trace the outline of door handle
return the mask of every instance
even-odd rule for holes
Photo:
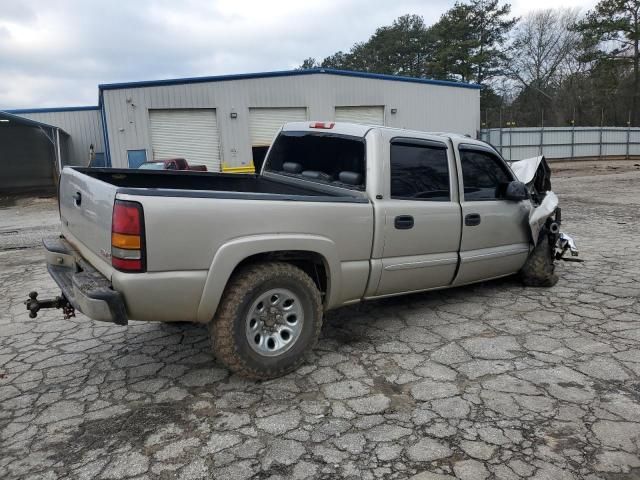
[[[471,213],[473,214],[467,214],[465,217],[465,225],[468,226],[476,226],[480,224],[481,222],[481,218],[480,214],[476,213]]]
[[[80,206],[81,205],[82,197],[80,192],[76,192],[72,197],[76,206]]]
[[[395,217],[395,219],[394,224],[396,229],[404,230],[413,228],[414,224],[414,220],[413,216],[409,215],[402,215]]]

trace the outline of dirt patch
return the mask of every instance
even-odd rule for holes
[[[604,175],[634,171],[640,171],[640,160],[609,160],[589,159],[587,160],[561,161],[551,161],[549,162],[552,173],[552,177],[570,177],[599,175]]]

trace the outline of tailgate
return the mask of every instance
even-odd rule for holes
[[[85,247],[102,259],[107,260],[106,255],[111,253],[111,225],[113,208],[117,187],[67,167],[63,169],[59,187],[59,203],[63,234],[68,232]]]

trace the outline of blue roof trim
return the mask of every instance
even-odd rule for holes
[[[481,85],[463,82],[448,80],[440,80],[425,78],[409,77],[405,76],[352,71],[329,69],[313,69],[319,71],[316,73],[328,73],[338,75],[366,78],[414,83],[428,84],[453,87],[475,89],[482,89]]]
[[[4,111],[0,110],[0,119],[6,119],[18,124],[30,126],[35,127],[40,127],[54,129],[59,129],[62,133],[68,134],[62,128],[52,125],[41,122],[16,115],[8,111]]]
[[[6,112],[16,114],[43,113],[76,111],[98,110],[100,106],[77,106],[75,107],[61,107],[41,108],[19,109],[15,109],[3,110]]]
[[[461,82],[420,78],[363,72],[350,71],[325,68],[313,68],[315,69],[279,71],[200,77],[192,77],[172,79],[103,84],[99,85],[99,91],[110,90],[137,88],[213,82],[239,80],[264,78],[294,76],[317,74],[329,74],[363,78],[436,85],[463,88],[480,89],[481,85]]]

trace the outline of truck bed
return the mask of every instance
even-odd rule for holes
[[[346,191],[340,192],[303,185],[295,185],[282,181],[257,175],[246,175],[191,171],[144,170],[95,168],[81,168],[75,167],[74,170],[96,179],[117,187],[120,193],[134,193],[138,195],[184,196],[224,198],[271,198],[316,201],[366,201],[366,197]]]

